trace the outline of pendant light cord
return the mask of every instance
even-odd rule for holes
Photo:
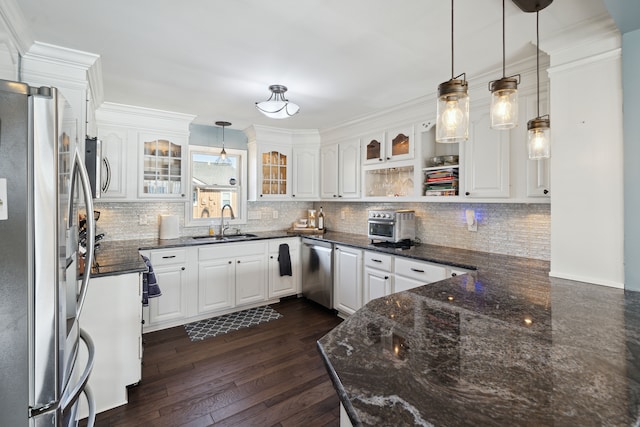
[[[503,7],[502,14],[502,47],[503,71],[503,78],[507,77],[506,76],[506,70],[505,65],[506,61],[505,52],[506,47],[505,40],[505,0],[503,0],[502,9]]]
[[[451,74],[453,80],[454,78],[454,0],[451,0]]]
[[[540,48],[539,47],[539,9],[536,12],[536,43],[537,55],[536,59],[537,59],[536,65],[537,83],[537,117],[540,117],[540,88],[539,55]]]

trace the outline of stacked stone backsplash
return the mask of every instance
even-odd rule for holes
[[[550,204],[420,203],[310,202],[248,202],[248,214],[259,215],[261,219],[253,219],[240,226],[242,232],[281,230],[289,228],[294,221],[307,216],[307,210],[323,207],[327,230],[367,235],[367,210],[372,209],[412,209],[416,211],[417,237],[424,243],[546,260],[550,260]],[[157,238],[159,233],[159,214],[171,214],[179,216],[180,234],[186,236],[208,234],[208,227],[184,227],[184,204],[180,202],[96,202],[95,209],[102,213],[98,222],[98,232],[105,232],[107,240],[120,240]],[[478,223],[478,232],[467,231],[465,209],[474,209]],[[147,217],[147,225],[139,225],[140,214]]]
[[[160,215],[178,215],[179,221],[180,235],[185,236],[203,235],[208,233],[208,226],[198,227],[184,227],[185,208],[183,202],[110,202],[96,201],[94,209],[101,212],[97,227],[99,233],[106,233],[105,239],[112,240],[148,239],[159,238],[159,221]],[[246,224],[232,225],[232,229],[239,227],[242,232],[257,231],[283,230],[289,228],[294,221],[307,216],[307,210],[313,208],[313,202],[248,202],[248,210],[250,214],[259,215],[260,219],[249,219]],[[147,225],[140,225],[140,215],[146,216]],[[215,223],[217,233],[219,225],[219,219]]]
[[[315,209],[323,208],[327,230],[367,235],[367,210],[372,209],[412,209],[416,211],[416,235],[423,243],[546,260],[550,260],[550,204],[544,204],[428,203],[354,203],[315,202]],[[467,231],[465,209],[474,209],[479,227],[477,232]]]

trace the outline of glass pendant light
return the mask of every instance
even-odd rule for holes
[[[436,141],[440,143],[456,143],[468,140],[469,118],[469,106],[468,85],[464,73],[454,77],[454,0],[451,0],[451,73],[452,77],[449,81],[442,83],[438,87],[437,118],[436,123]],[[459,79],[462,75],[463,79]]]
[[[539,75],[540,71],[539,62],[539,10],[536,10],[536,38],[537,60],[537,117],[531,120],[527,123],[528,135],[528,153],[529,159],[535,160],[540,159],[550,158],[550,120],[549,115],[540,116],[540,79]]]
[[[284,93],[288,90],[286,86],[280,85],[272,85],[268,87],[272,93],[268,100],[260,102],[256,102],[256,108],[267,117],[275,119],[282,119],[290,117],[298,113],[300,108],[297,104],[291,102],[284,97]]]
[[[222,127],[222,149],[219,156],[220,160],[224,162],[227,160],[227,154],[225,149],[224,138],[224,130],[226,126],[230,126],[231,124],[230,122],[224,121],[216,121],[215,124]]]
[[[491,108],[490,112],[491,118],[491,128],[499,130],[515,128],[518,122],[518,104],[517,87],[520,81],[520,74],[506,78],[505,67],[505,0],[503,0],[502,29],[502,64],[502,79],[491,81],[489,84],[489,89],[492,94],[491,99]]]

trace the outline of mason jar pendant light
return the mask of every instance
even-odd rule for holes
[[[540,75],[539,56],[539,8],[536,12],[536,33],[537,65],[536,69],[537,75],[537,117],[531,120],[527,123],[528,135],[528,157],[533,160],[550,158],[550,120],[549,115],[540,116]]]
[[[468,85],[465,73],[459,75],[454,78],[454,0],[451,0],[451,74],[452,78],[448,81],[440,84],[438,88],[437,116],[436,125],[436,141],[440,143],[456,143],[468,140],[469,118],[469,106]]]
[[[505,0],[503,0],[502,9],[502,78],[489,82],[489,89],[492,94],[491,99],[491,108],[490,112],[491,120],[491,128],[499,130],[515,128],[518,122],[518,104],[517,87],[520,82],[520,74],[506,78],[505,67]]]

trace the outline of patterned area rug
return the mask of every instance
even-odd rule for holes
[[[233,331],[267,322],[281,318],[283,316],[269,306],[264,306],[203,320],[183,325],[191,341],[199,341],[208,338],[220,335]]]

